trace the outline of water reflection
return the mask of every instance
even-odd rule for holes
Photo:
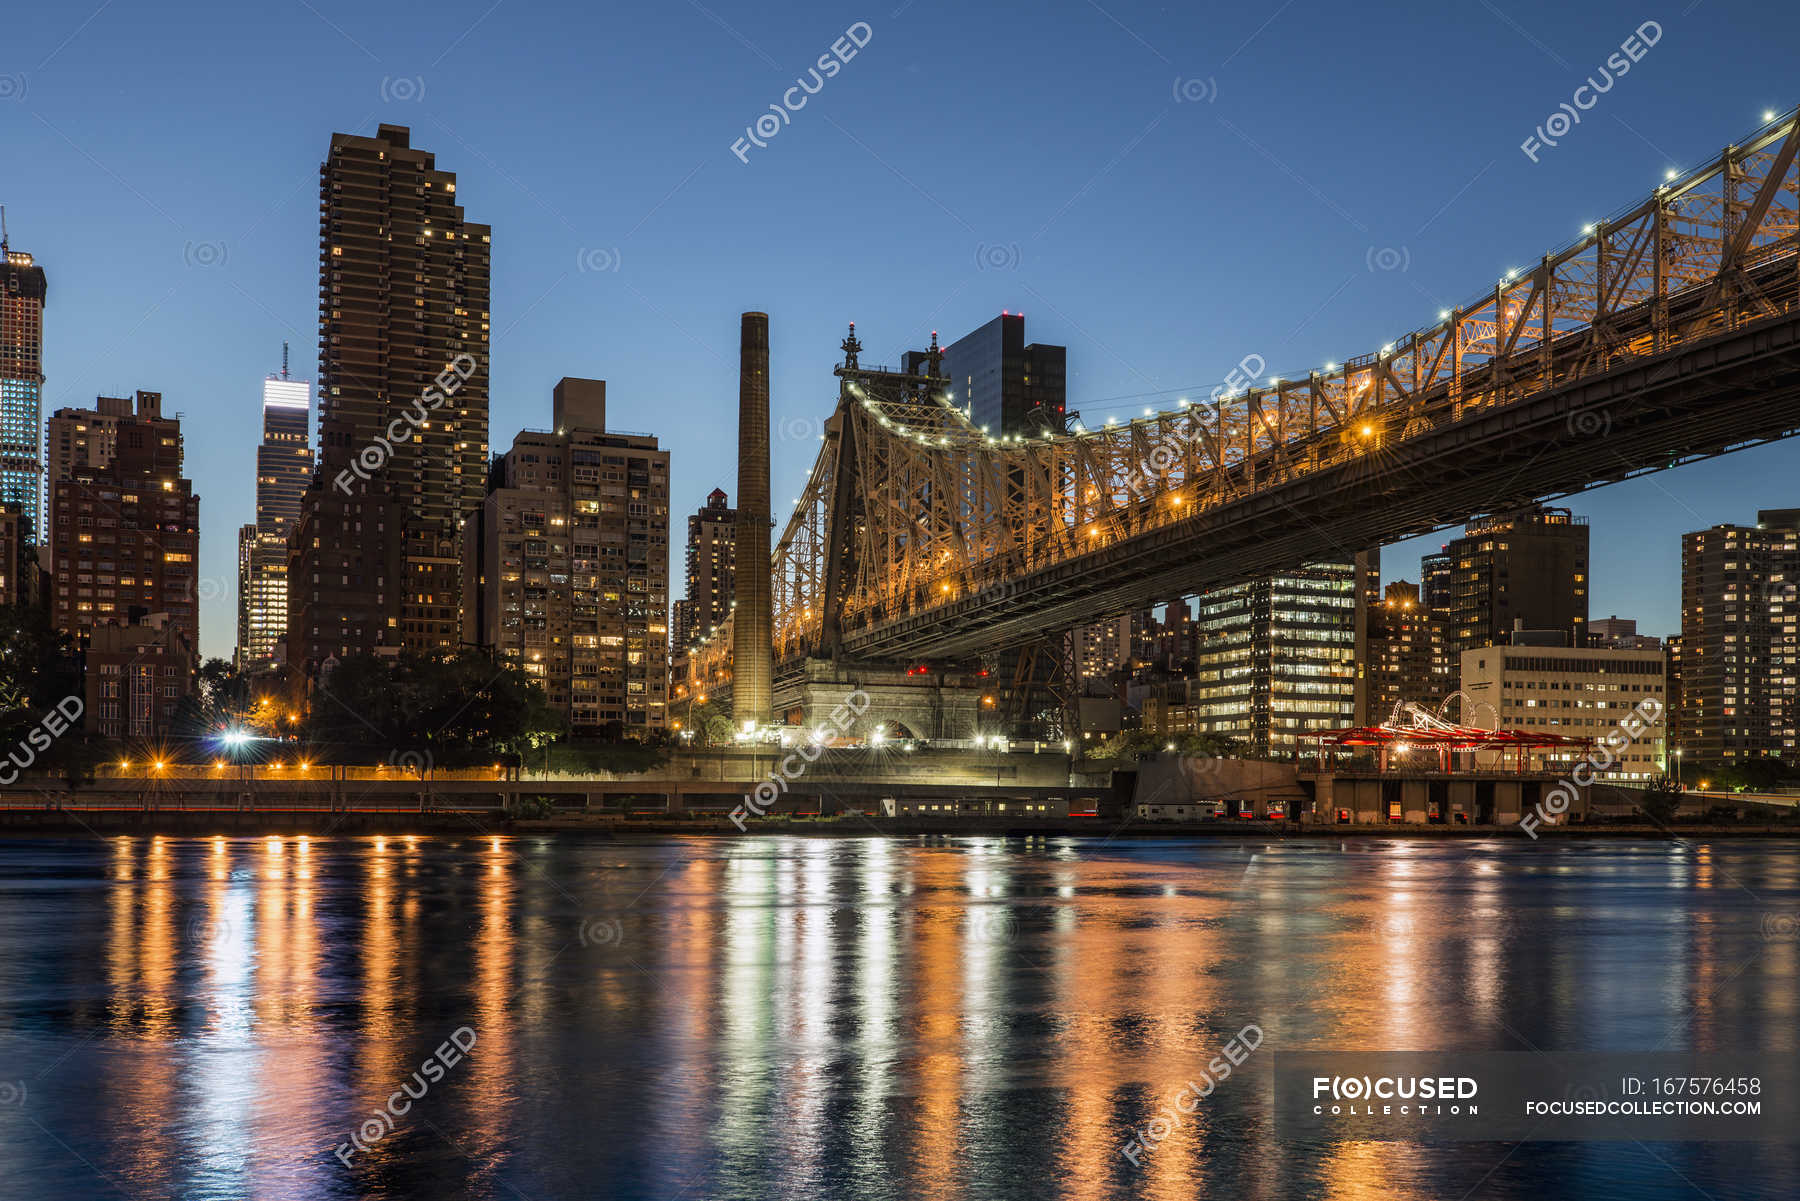
[[[1267,1053],[1275,1048],[1795,1050],[1800,943],[1764,935],[1763,915],[1800,908],[1795,846],[1348,842],[1133,842],[777,839],[591,843],[485,836],[466,838],[129,839],[0,847],[0,1017],[26,1098],[0,1145],[0,1195],[243,1197],[904,1197],[1399,1198],[1669,1196],[1686,1177],[1717,1198],[1791,1196],[1796,1146],[1529,1146],[1292,1145],[1275,1138],[1267,1101]],[[1122,1153],[1247,1023],[1263,1030],[1263,1048],[1131,1163]],[[346,1167],[333,1152],[464,1025],[477,1043]]]

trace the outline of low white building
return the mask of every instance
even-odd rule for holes
[[[1662,650],[1591,647],[1491,646],[1461,652],[1461,687],[1469,699],[1464,718],[1472,724],[1505,729],[1605,741],[1605,749],[1595,763],[1595,778],[1616,782],[1639,782],[1657,777],[1665,770],[1666,658]],[[1530,770],[1557,770],[1573,766],[1583,756],[1577,752],[1552,750],[1530,752]],[[1633,737],[1628,733],[1654,715],[1654,720]],[[1636,710],[1639,720],[1624,728],[1620,725]]]

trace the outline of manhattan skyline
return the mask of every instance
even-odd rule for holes
[[[742,5],[671,5],[616,29],[573,7],[446,4],[429,23],[330,3],[247,15],[225,7],[178,30],[131,9],[14,14],[0,65],[0,120],[21,163],[3,191],[12,243],[47,271],[44,414],[145,388],[184,418],[189,469],[202,500],[201,575],[220,581],[201,610],[203,653],[228,658],[234,636],[235,530],[252,517],[261,384],[290,340],[296,377],[316,380],[317,171],[333,132],[370,136],[379,122],[409,125],[458,178],[464,203],[493,229],[492,447],[539,421],[542,398],[561,376],[606,378],[615,426],[658,434],[672,454],[672,512],[693,512],[715,486],[734,494],[735,319],[745,308],[770,313],[775,520],[804,480],[835,391],[829,371],[845,321],[856,320],[872,362],[894,362],[937,330],[950,341],[1004,310],[1026,312],[1032,339],[1069,347],[1069,405],[1090,425],[1206,394],[1249,354],[1288,377],[1389,342],[1648,192],[1664,174],[1716,156],[1722,130],[1746,132],[1793,97],[1771,94],[1788,40],[1724,5],[1660,17],[1660,40],[1555,149],[1521,150],[1549,110],[1645,20],[1641,9],[1606,3],[1574,15],[1541,3],[1436,16],[1405,29],[1414,87],[1274,81],[1281,61],[1394,54],[1395,26],[1300,4],[1273,12],[1165,14],[1148,5],[1049,5],[1025,26],[924,1],[865,15],[868,41],[773,138],[739,158],[732,145],[859,16],[820,4],[771,15]],[[1594,527],[1592,615],[1621,614],[1660,635],[1677,627],[1680,533],[1790,505],[1795,448],[1779,444],[1568,500]],[[1458,63],[1474,39],[1510,73],[1501,100],[1471,102]],[[1446,534],[1388,549],[1385,575],[1417,579],[1417,554]]]

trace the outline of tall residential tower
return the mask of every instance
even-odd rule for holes
[[[605,381],[564,377],[553,392],[553,430],[522,430],[496,465],[492,489],[463,530],[463,641],[510,657],[544,687],[548,704],[564,713],[575,731],[614,737],[662,731],[667,722],[669,451],[660,449],[654,436],[607,432]]]
[[[1682,540],[1682,622],[1679,651],[1680,746],[1689,764],[1734,764],[1773,755],[1793,762],[1799,759],[1796,673],[1800,666],[1800,510],[1759,510],[1755,526],[1721,525],[1685,534]]]
[[[310,669],[333,655],[406,649],[438,654],[455,649],[459,635],[459,529],[484,497],[488,465],[489,228],[464,221],[455,174],[437,169],[434,155],[411,146],[407,127],[382,124],[374,137],[335,133],[320,172],[320,467],[303,499],[290,562],[289,662]]]
[[[93,410],[60,409],[50,421],[51,466],[47,580],[53,625],[86,644],[93,628],[107,622],[132,621],[135,613],[162,614],[190,641],[198,644],[197,575],[199,498],[193,494],[191,481],[183,476],[183,446],[179,420],[163,417],[161,393],[138,391],[132,399],[99,397]]]

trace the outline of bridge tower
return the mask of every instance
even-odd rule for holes
[[[770,722],[772,714],[772,625],[770,461],[769,318],[763,312],[745,312],[741,319],[740,362],[737,554],[733,623],[733,720],[738,729]]]

